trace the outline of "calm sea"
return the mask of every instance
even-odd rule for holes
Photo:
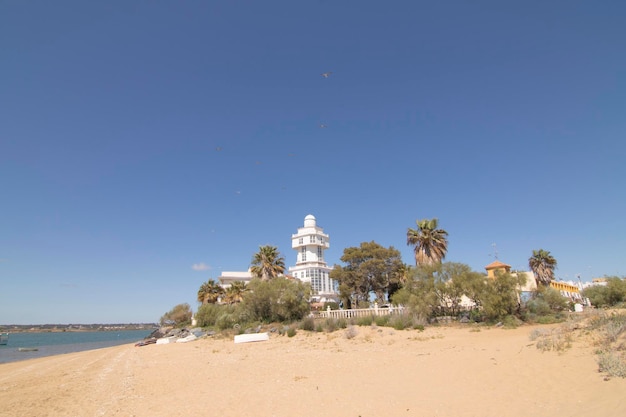
[[[68,353],[102,348],[137,342],[150,334],[153,330],[126,330],[122,331],[65,332],[19,333],[10,333],[8,345],[0,345],[0,363],[5,363],[41,357]],[[36,348],[36,351],[19,351],[19,348]]]

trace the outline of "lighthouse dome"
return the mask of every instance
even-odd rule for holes
[[[304,220],[304,227],[315,227],[316,225],[316,218],[312,215],[310,214],[306,216]]]

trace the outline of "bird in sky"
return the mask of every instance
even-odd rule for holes
[[[321,128],[325,128],[328,126],[324,124],[320,124],[319,127]]]
[[[331,72],[324,72],[326,73],[322,73],[321,75],[323,78],[327,78],[333,73]]]

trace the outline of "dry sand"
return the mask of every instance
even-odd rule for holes
[[[4,417],[53,416],[298,416],[351,417],[398,416],[503,417],[626,416],[626,379],[606,379],[598,372],[593,347],[580,341],[564,353],[541,352],[529,338],[532,327],[524,326],[516,329],[456,327],[432,327],[422,331],[397,331],[387,328],[357,327],[358,335],[350,340],[344,330],[333,333],[310,333],[301,331],[293,338],[271,334],[270,341],[240,344],[234,344],[232,339],[203,339],[188,343],[137,347],[126,345],[0,365],[0,415]]]

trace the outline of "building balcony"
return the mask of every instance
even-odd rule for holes
[[[292,248],[298,248],[312,246],[316,247],[320,247],[328,249],[330,246],[329,242],[327,241],[322,242],[318,241],[314,243],[309,243],[305,242],[301,244],[296,240],[292,240]]]

